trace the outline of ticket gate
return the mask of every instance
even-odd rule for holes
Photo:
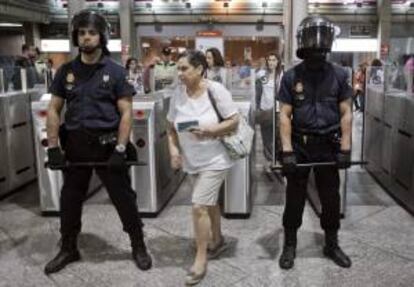
[[[2,167],[0,169],[0,195],[4,195],[30,182],[35,179],[35,163],[33,145],[32,124],[30,116],[30,94],[21,92],[12,92],[0,96],[0,142],[1,146],[0,155]]]
[[[47,140],[46,127],[47,109],[50,99],[50,94],[46,94],[40,101],[32,102],[32,113],[35,144],[35,150],[38,175],[38,182],[40,202],[40,208],[42,215],[56,215],[60,210],[60,193],[63,182],[63,173],[59,170],[52,170],[45,167],[45,163],[47,159],[47,150],[48,144]],[[102,188],[102,184],[94,172],[89,186],[89,190],[86,198],[90,197],[90,196]]]
[[[228,218],[247,218],[251,216],[253,195],[255,185],[253,183],[253,169],[255,165],[255,143],[253,141],[252,150],[249,156],[236,161],[225,180],[224,187],[224,195],[223,206],[224,216]],[[251,102],[251,99],[244,93],[237,96],[233,95],[233,100],[238,107],[241,114],[246,117],[250,125],[254,127],[254,120]]]
[[[131,179],[133,189],[137,192],[137,196],[139,211],[142,216],[151,217],[156,217],[176,191],[184,178],[184,173],[180,170],[175,171],[171,168],[168,148],[167,125],[166,115],[169,107],[169,95],[167,90],[157,92],[148,94],[144,97],[134,98],[133,105],[133,115],[132,140],[137,147],[139,160],[148,163],[144,166],[133,166],[131,169]]]

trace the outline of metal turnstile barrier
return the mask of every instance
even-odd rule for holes
[[[255,160],[255,143],[253,143],[252,151],[248,157],[238,160],[230,170],[224,184],[224,216],[230,218],[249,218],[252,210],[252,203],[254,187],[252,174]],[[251,98],[247,96],[245,91],[243,96],[233,94],[233,99],[242,115],[246,117],[249,123],[254,127],[254,120],[251,102]]]
[[[60,210],[60,194],[63,183],[63,175],[61,170],[52,170],[45,167],[45,163],[47,159],[47,150],[48,144],[46,130],[47,109],[50,99],[50,95],[44,98],[40,101],[32,102],[32,110],[33,124],[35,143],[35,149],[38,178],[38,182],[40,202],[40,209],[43,215],[56,215]],[[86,198],[87,198],[102,188],[102,184],[97,176],[94,172],[89,185],[89,190]]]
[[[139,161],[147,162],[147,166],[135,166],[131,168],[131,179],[133,189],[137,192],[137,196],[139,211],[142,216],[151,217],[157,216],[158,214],[177,190],[184,177],[184,173],[180,170],[175,171],[171,168],[168,148],[167,125],[166,115],[169,108],[169,95],[168,91],[165,90],[149,94],[144,97],[134,98],[133,105],[133,116],[132,141],[137,145]]]
[[[12,191],[17,189],[34,180],[36,176],[35,169],[32,128],[31,129],[32,122],[30,116],[30,94],[21,92],[12,92],[0,96],[0,143],[1,147],[0,152],[1,165],[0,172],[0,196],[7,194]]]

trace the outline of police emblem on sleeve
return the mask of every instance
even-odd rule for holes
[[[65,88],[70,91],[71,90],[73,89],[75,80],[75,76],[74,76],[73,72],[69,71],[66,76],[66,81]]]
[[[301,101],[305,99],[304,91],[304,87],[302,82],[301,81],[297,81],[294,87],[295,97],[296,99]]]

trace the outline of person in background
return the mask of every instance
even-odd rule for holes
[[[371,84],[377,85],[378,84],[383,84],[384,78],[383,64],[382,64],[381,60],[377,59],[373,59],[371,63],[371,68],[369,82]]]
[[[142,65],[143,64],[140,64],[136,58],[129,58],[126,63],[127,75],[128,79],[128,83],[132,85],[136,91],[137,95],[141,95],[144,94],[143,74]]]
[[[172,85],[176,82],[177,76],[176,63],[172,61],[172,50],[168,47],[164,47],[161,52],[162,56],[161,57],[161,61],[157,62],[154,67],[153,72],[153,81],[151,90],[154,91],[162,90],[167,86]]]
[[[190,179],[192,186],[192,212],[196,245],[197,250],[195,260],[186,277],[186,285],[195,285],[203,279],[207,271],[207,258],[215,258],[229,246],[223,236],[221,229],[220,208],[218,204],[219,192],[229,170],[233,166],[233,162],[229,157],[219,138],[236,130],[238,123],[238,111],[230,93],[222,84],[203,78],[208,65],[204,54],[200,51],[188,51],[178,57],[178,76],[182,84],[177,86],[172,96],[167,119],[169,123],[168,135],[171,164],[174,169],[181,168],[190,175]],[[224,119],[220,122],[217,113],[213,107],[210,96],[215,99],[218,111]]]
[[[55,75],[56,71],[53,66],[53,60],[49,58],[46,61],[46,72],[45,70],[46,76],[46,80],[47,90],[49,93],[50,87],[51,85]]]
[[[260,78],[256,80],[256,99],[257,111],[256,122],[260,124],[264,155],[268,163],[264,167],[264,171],[268,174],[272,173],[270,167],[275,161],[280,150],[279,123],[279,104],[277,97],[280,87],[280,83],[283,75],[283,71],[281,65],[281,59],[279,55],[275,53],[270,53],[266,58],[266,69],[264,73]]]
[[[217,48],[210,48],[205,51],[208,67],[206,73],[206,78],[220,83],[224,85],[228,88],[227,83],[227,72],[225,68],[224,67],[224,61],[222,56],[220,52]]]
[[[353,94],[353,102],[355,106],[355,110],[363,112],[364,110],[365,88],[365,83],[366,71],[367,63],[364,62],[359,65],[358,69],[355,73],[354,75],[353,86],[354,93]]]
[[[259,60],[258,65],[259,65],[255,70],[256,80],[264,76],[266,73],[268,69],[267,65],[267,61],[266,57],[260,57]]]
[[[27,88],[33,88],[36,83],[38,83],[38,76],[35,65],[36,53],[37,53],[35,45],[22,44],[22,56],[18,57],[15,62],[15,66],[13,75],[12,80],[14,90],[21,90],[22,88],[21,69],[26,69]]]

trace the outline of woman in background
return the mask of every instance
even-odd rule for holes
[[[206,59],[208,66],[206,73],[206,78],[220,83],[227,87],[228,89],[227,80],[227,73],[225,68],[224,67],[224,61],[222,56],[220,52],[217,48],[209,48],[208,50],[207,48],[205,55],[206,55]]]
[[[126,68],[128,72],[128,81],[134,88],[137,94],[140,95],[144,94],[143,75],[143,71],[142,66],[138,61],[136,58],[129,58],[126,63]]]

